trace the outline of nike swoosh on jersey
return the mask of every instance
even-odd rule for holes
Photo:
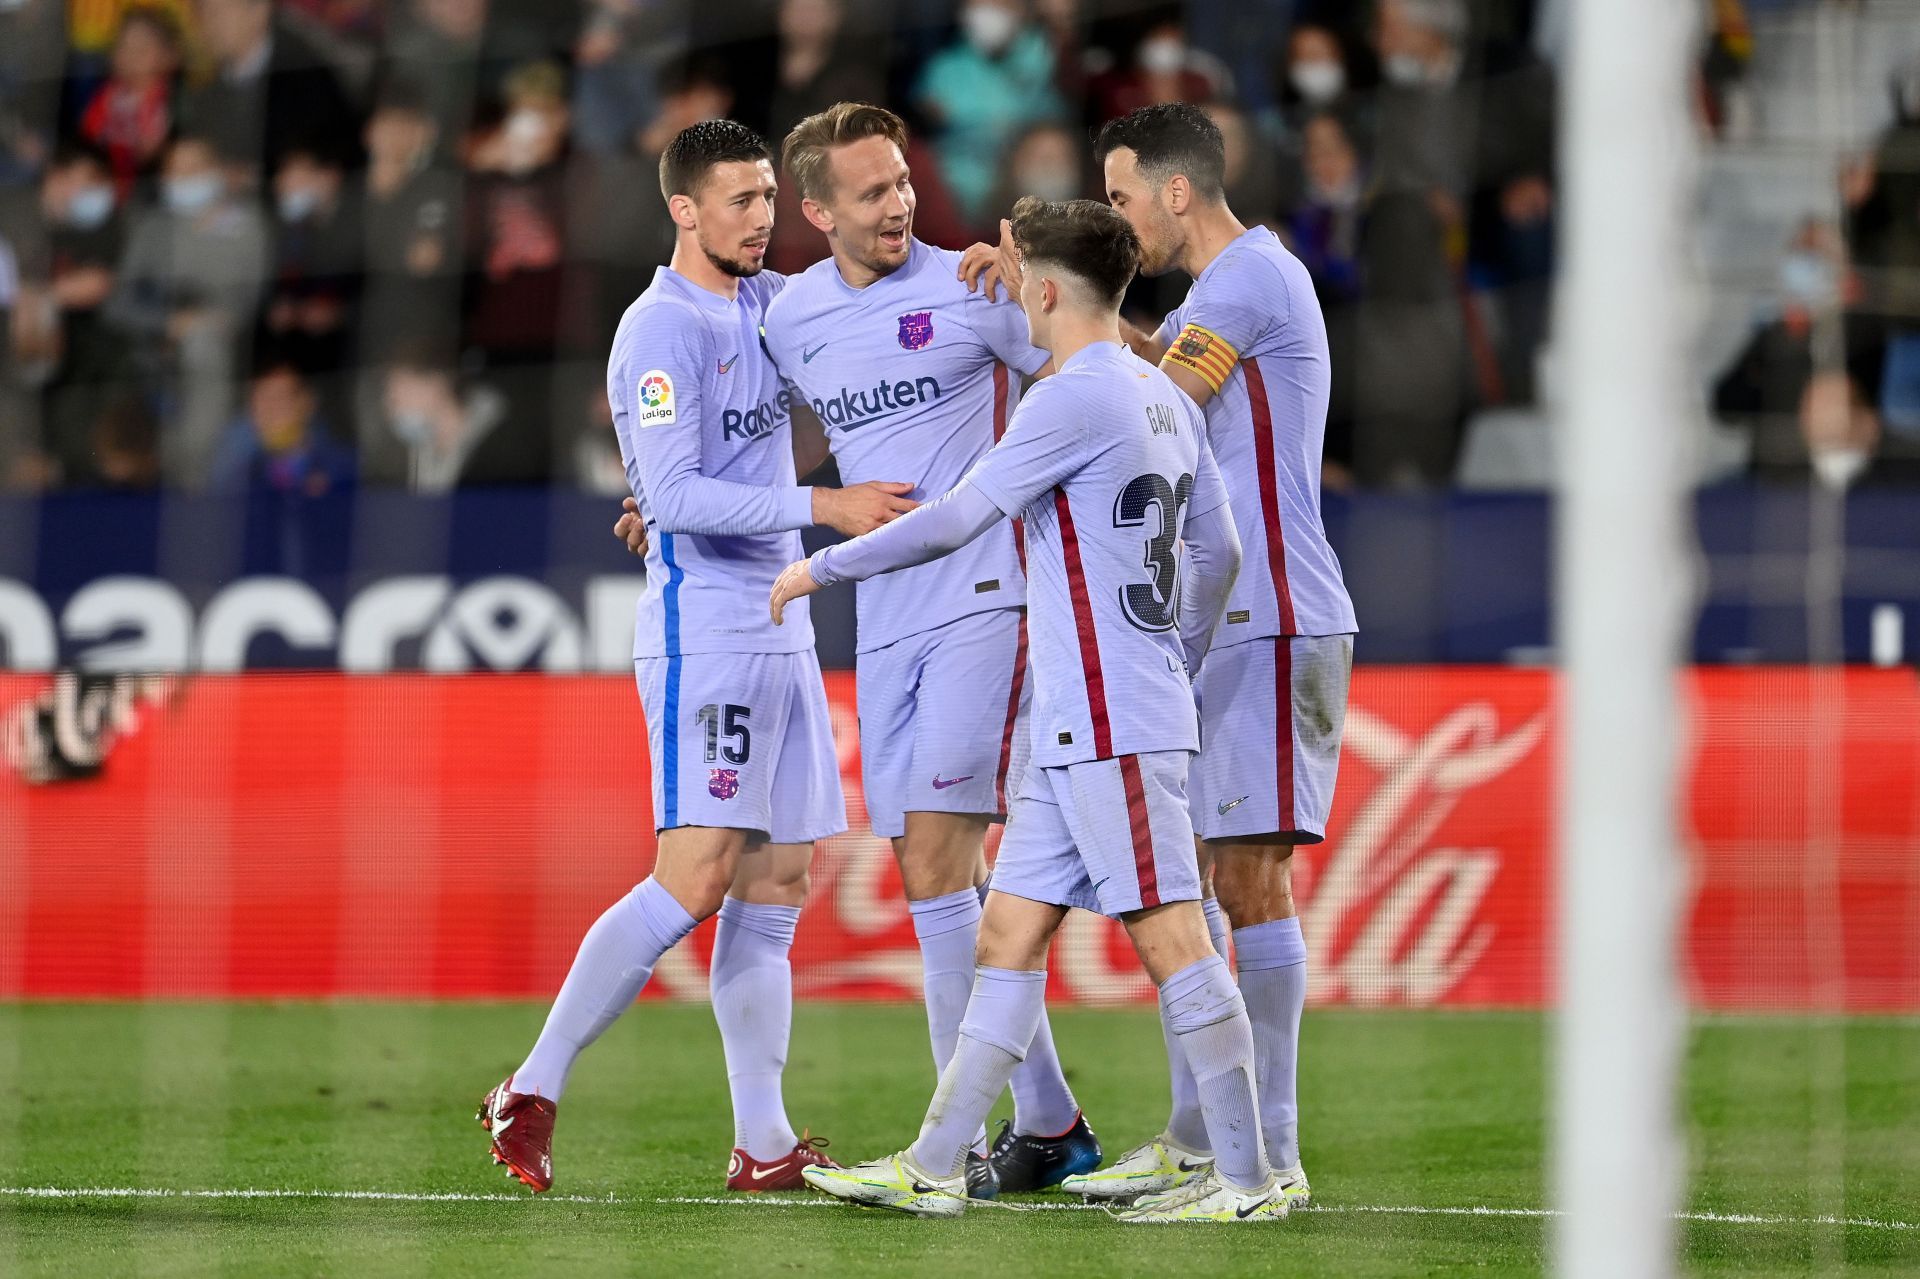
[[[822,343],[821,345],[810,350],[803,350],[803,364],[810,363],[812,359],[830,343]]]
[[[966,781],[973,780],[974,774],[950,779],[942,779],[937,773],[932,780],[932,786],[937,790],[942,790]]]
[[[736,355],[725,361],[718,363],[718,373],[724,375],[728,373],[733,365],[737,362],[739,355],[737,352]]]
[[[1244,795],[1238,798],[1228,801],[1221,801],[1217,807],[1217,813],[1222,816],[1226,815],[1229,811],[1236,807],[1249,797]]]

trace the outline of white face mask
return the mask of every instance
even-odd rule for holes
[[[1289,72],[1289,80],[1295,90],[1308,102],[1317,104],[1331,101],[1343,92],[1346,82],[1344,67],[1340,63],[1317,60],[1293,64]]]
[[[963,11],[961,22],[966,37],[978,51],[988,56],[996,56],[1004,50],[1018,33],[1021,24],[1018,16],[1011,11],[996,5],[976,5]]]
[[[1782,261],[1779,270],[1780,287],[1789,299],[1814,308],[1833,301],[1838,293],[1836,273],[1829,261],[1815,253],[1799,250],[1788,254]]]
[[[430,414],[415,409],[389,414],[389,424],[396,438],[411,446],[423,445],[431,441],[434,431],[434,421]]]
[[[1073,174],[1057,169],[1040,169],[1024,171],[1016,175],[1015,186],[1019,194],[1029,194],[1048,201],[1066,201],[1078,195],[1079,185]]]
[[[167,179],[163,184],[164,201],[169,210],[179,215],[193,215],[204,211],[220,198],[223,188],[222,178],[217,173],[205,173],[193,176]]]
[[[1386,58],[1382,65],[1383,74],[1391,83],[1404,87],[1414,87],[1429,83],[1430,77],[1426,63],[1413,54],[1396,54]]]
[[[310,217],[318,210],[320,201],[317,193],[309,189],[296,188],[280,193],[276,205],[283,221],[298,223]]]
[[[1849,487],[1867,467],[1871,457],[1867,450],[1855,447],[1815,449],[1810,458],[1812,468],[1819,482],[1830,490],[1842,491]]]
[[[1162,75],[1171,75],[1180,71],[1186,64],[1186,48],[1181,40],[1171,37],[1157,37],[1143,43],[1138,49],[1137,60],[1142,69],[1151,74]]]
[[[82,230],[93,230],[103,225],[112,215],[115,203],[115,192],[110,186],[90,186],[82,188],[69,197],[65,212],[65,218],[69,225]]]
[[[548,136],[547,123],[538,112],[523,109],[514,111],[506,120],[503,130],[503,163],[507,170],[514,175],[523,175],[538,166]]]

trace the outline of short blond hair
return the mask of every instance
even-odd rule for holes
[[[908,145],[908,133],[902,118],[886,108],[866,103],[842,102],[802,120],[789,132],[782,146],[782,167],[805,198],[823,202],[831,188],[829,163],[831,150],[871,137],[887,138],[904,152]]]

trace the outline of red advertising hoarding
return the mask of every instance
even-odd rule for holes
[[[546,996],[556,988],[581,933],[604,906],[646,873],[653,854],[645,732],[630,682],[617,677],[253,675],[194,678],[54,714],[48,678],[0,674],[0,730],[14,765],[0,774],[0,997]],[[1911,671],[1758,669],[1698,670],[1685,677],[1692,715],[1684,814],[1690,891],[1685,968],[1697,1003],[1710,1007],[1920,1011],[1920,685]],[[1371,667],[1357,670],[1333,828],[1327,844],[1299,853],[1295,886],[1315,964],[1315,1001],[1355,1005],[1543,1006],[1552,995],[1555,720],[1552,673],[1508,669]],[[915,997],[919,958],[888,845],[865,830],[851,675],[828,676],[852,831],[822,844],[793,962],[802,997]],[[1148,998],[1151,992],[1115,925],[1076,915],[1059,941],[1052,968],[1055,997],[1089,1004]],[[34,732],[104,743],[102,713],[122,726],[94,778],[30,786]],[[658,969],[655,993],[702,995],[709,926]]]

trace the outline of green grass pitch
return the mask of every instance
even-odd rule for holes
[[[1308,1014],[1301,1083],[1307,1163],[1321,1206],[1273,1228],[1125,1228],[1096,1211],[976,1212],[939,1224],[834,1205],[670,1202],[719,1195],[731,1135],[719,1042],[706,1008],[647,1003],[582,1058],[560,1115],[554,1195],[533,1200],[491,1166],[473,1111],[480,1095],[515,1063],[543,1016],[535,1004],[0,1004],[0,1275],[661,1275],[1008,1276],[1533,1274],[1545,1267],[1548,1223],[1537,1215],[1450,1215],[1438,1209],[1538,1210],[1544,1203],[1549,1023],[1538,1015],[1329,1011]],[[1864,1020],[1833,1024],[1730,1018],[1699,1023],[1689,1044],[1686,1111],[1693,1175],[1679,1237],[1690,1272],[1920,1271],[1920,1021]],[[794,1120],[830,1137],[840,1157],[884,1155],[910,1140],[933,1082],[922,1013],[912,1006],[806,1005],[797,1014],[787,1095]],[[1077,1091],[1111,1153],[1151,1134],[1165,1116],[1165,1066],[1151,1013],[1060,1010],[1053,1021]],[[370,1191],[488,1198],[27,1196],[22,1188]]]

